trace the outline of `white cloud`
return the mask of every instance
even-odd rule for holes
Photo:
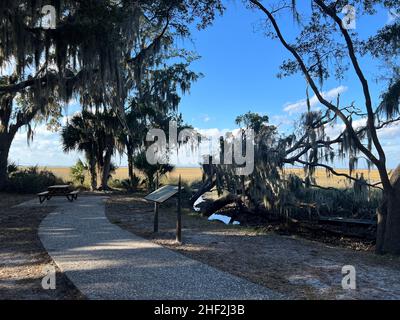
[[[284,111],[289,113],[289,114],[306,112],[307,108],[307,99],[303,99],[294,103],[289,103],[284,106]],[[321,94],[324,98],[328,100],[335,99],[337,98],[337,96],[347,91],[348,87],[344,86],[339,86],[339,87],[332,89],[327,92],[321,92]],[[314,96],[310,98],[310,105],[313,110],[318,109],[319,101],[316,95],[314,95]]]
[[[337,123],[332,125],[327,125],[325,128],[325,133],[332,139],[334,139],[340,135],[345,129],[345,125],[342,123]],[[356,129],[366,125],[366,118],[361,118],[363,119],[358,119],[353,121],[353,127]]]
[[[41,125],[36,128],[33,142],[28,147],[26,136],[26,131],[22,130],[18,132],[13,142],[10,154],[10,160],[20,165],[61,166],[70,166],[74,164],[79,157],[83,159],[83,155],[76,152],[65,154],[62,150],[59,133],[48,131],[45,125]],[[228,132],[237,133],[239,129],[220,129],[216,128],[202,129],[196,129],[202,136],[208,137],[209,141],[204,141],[197,149],[193,149],[190,145],[185,146],[176,154],[175,152],[171,157],[171,162],[176,165],[181,166],[197,166],[202,160],[203,155],[213,154],[217,156],[219,153],[219,138],[226,135]],[[388,162],[388,167],[395,167],[400,161],[400,154],[399,150],[400,146],[398,139],[400,136],[400,123],[396,123],[379,130],[379,137],[387,154]],[[332,138],[336,138],[345,128],[341,122],[332,127],[328,126],[325,132]],[[127,162],[125,157],[115,156],[114,161],[119,166],[126,166]],[[354,121],[355,128],[365,125],[365,119],[359,119]]]
[[[392,140],[397,141],[400,134],[400,122],[397,122],[378,130],[378,135],[381,140]],[[340,123],[335,125],[326,127],[326,134],[331,138],[337,137],[340,133],[344,131],[345,127],[344,123]],[[367,118],[361,118],[353,121],[353,128],[357,129],[366,125]]]
[[[29,165],[52,166],[69,166],[75,164],[78,158],[83,158],[83,155],[76,152],[71,152],[67,154],[63,152],[61,143],[60,132],[49,131],[45,123],[40,125],[33,126],[34,135],[33,136],[33,141],[27,142],[27,133],[25,128],[21,128],[17,133],[12,143],[10,151],[9,160],[19,165]],[[60,120],[61,125],[66,125],[68,120],[80,112],[75,110],[68,115],[64,115]],[[77,103],[74,100],[73,103]]]
[[[292,125],[294,122],[294,120],[290,118],[289,119],[287,115],[272,115],[270,118],[270,122],[273,124],[278,126],[283,125]]]
[[[385,152],[388,160],[388,167],[396,167],[400,162],[400,145],[399,141],[400,133],[400,122],[397,122],[378,130],[378,136]],[[343,123],[339,123],[333,126],[327,126],[325,130],[326,134],[332,139],[337,138],[343,130],[344,132],[345,126]],[[353,122],[353,127],[356,129],[366,125],[366,118],[358,119]]]
[[[223,129],[213,128],[205,129],[195,128],[196,131],[200,133],[200,134],[209,138],[214,138],[219,139],[219,137],[224,135],[228,132],[233,131],[229,129]]]
[[[27,141],[26,130],[20,130],[16,135],[11,147],[9,159],[19,165],[30,165],[53,166],[62,166],[71,165],[76,161],[79,156],[77,153],[73,152],[69,154],[65,154],[62,150],[59,133],[48,131],[45,125],[43,125],[36,127],[33,141],[28,145]]]
[[[400,136],[400,124],[398,121],[398,123],[388,126],[380,130],[379,131],[379,137],[382,139],[387,139],[391,140],[396,141],[396,145],[399,146],[398,140]]]
[[[215,128],[203,129],[195,128],[195,131],[199,133],[202,138],[200,144],[194,147],[190,143],[186,145],[181,146],[179,150],[171,153],[170,158],[171,163],[177,166],[197,166],[204,161],[204,156],[210,155],[219,160],[220,149],[220,138],[221,136],[226,138],[228,133],[232,133],[233,136],[237,136],[240,132],[240,128],[234,129],[221,129]]]
[[[39,125],[35,130],[34,140],[28,145],[27,143],[26,130],[20,130],[17,134],[13,142],[10,152],[9,160],[19,165],[60,166],[70,166],[74,164],[78,158],[83,158],[84,156],[76,152],[65,154],[62,150],[59,132],[52,132],[48,130],[45,125]],[[217,128],[212,128],[208,129],[194,129],[209,140],[204,140],[197,149],[193,149],[190,144],[184,146],[177,152],[172,152],[170,160],[172,164],[180,166],[198,166],[202,160],[202,156],[210,154],[218,157],[219,151],[219,138],[229,132],[237,133],[238,129],[234,130],[226,129],[221,130]],[[118,155],[112,160],[119,166],[127,166],[127,161],[125,156],[121,157]]]

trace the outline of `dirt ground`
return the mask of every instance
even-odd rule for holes
[[[175,244],[175,201],[160,207],[159,228],[160,232],[156,235],[152,234],[153,222],[153,206],[143,200],[141,195],[136,196],[112,196],[106,206],[106,214],[110,221],[136,234],[197,260],[280,292],[290,299],[400,299],[400,258],[385,256],[379,256],[367,251],[357,251],[308,240],[297,236],[283,236],[275,233],[237,226],[230,226],[217,222],[210,222],[189,210],[184,210],[183,219],[183,245]],[[343,278],[342,269],[344,265],[353,265],[356,270],[357,290],[343,290],[341,283]]]
[[[43,247],[39,239],[37,231],[39,225],[42,220],[52,209],[51,207],[37,208],[25,208],[13,207],[19,203],[32,199],[33,195],[17,195],[0,193],[0,300],[37,300],[50,299],[54,300],[65,299],[84,299],[84,297],[67,278],[60,271],[56,266]],[[50,264],[56,268],[56,290],[44,290],[41,285],[42,278],[44,277],[43,269]]]

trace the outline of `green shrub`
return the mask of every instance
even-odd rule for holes
[[[8,164],[7,169],[7,174],[9,175],[13,173],[18,171],[19,169],[18,165],[13,162],[12,162]]]
[[[129,191],[134,192],[138,190],[142,182],[142,181],[138,176],[134,175],[132,181],[129,179],[125,179],[121,180],[117,179],[111,180],[110,185],[113,188],[123,189]]]
[[[48,186],[59,184],[63,184],[62,179],[56,177],[52,172],[45,170],[39,170],[38,167],[30,167],[30,168],[19,170],[10,174],[7,185],[7,189],[9,192],[22,193],[37,193],[46,190]]]
[[[118,179],[111,179],[109,183],[109,185],[111,188],[122,189],[124,188],[122,184],[122,181]]]
[[[142,181],[139,177],[134,174],[132,178],[133,179],[126,179],[122,181],[124,188],[130,191],[137,191],[142,182]]]
[[[85,163],[84,163],[79,159],[75,165],[71,167],[70,172],[71,170],[71,175],[73,179],[73,181],[79,184],[80,185],[84,185],[85,181],[86,174],[88,171],[88,165]]]
[[[147,160],[146,154],[143,150],[142,152],[137,154],[134,158],[134,167],[143,173],[146,177],[143,182],[146,186],[148,191],[151,191],[155,189],[156,181],[156,176],[158,175],[159,182],[163,176],[174,169],[174,166],[167,164],[158,164],[154,165],[150,164]]]

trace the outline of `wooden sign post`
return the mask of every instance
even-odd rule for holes
[[[159,204],[160,203],[156,202],[154,204],[154,226],[153,230],[155,234],[156,233],[158,232],[158,227],[159,221],[158,223],[159,208]],[[156,175],[155,189],[156,191],[159,187],[158,171]]]
[[[159,205],[156,201],[154,204],[154,226],[153,230],[155,234],[156,233],[158,232],[158,219],[159,209]]]
[[[177,213],[176,232],[176,241],[180,243],[182,243],[182,238],[181,233],[182,235],[181,229],[182,231],[181,216],[181,175],[179,175],[178,191],[177,208]]]

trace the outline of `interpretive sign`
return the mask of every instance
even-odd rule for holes
[[[145,201],[146,200],[158,203],[162,203],[178,193],[179,189],[178,186],[168,185],[165,186],[160,188],[156,190],[150,194],[145,197]]]
[[[171,185],[167,185],[156,190],[145,197],[144,199],[148,201],[154,202],[154,233],[158,232],[159,209],[159,205],[163,203],[172,197],[178,194],[177,201],[177,210],[176,233],[176,241],[180,243],[182,242],[182,237],[181,232],[182,234],[181,209],[181,176],[179,176],[179,182],[178,186]],[[156,185],[158,185],[158,176],[157,181]]]

